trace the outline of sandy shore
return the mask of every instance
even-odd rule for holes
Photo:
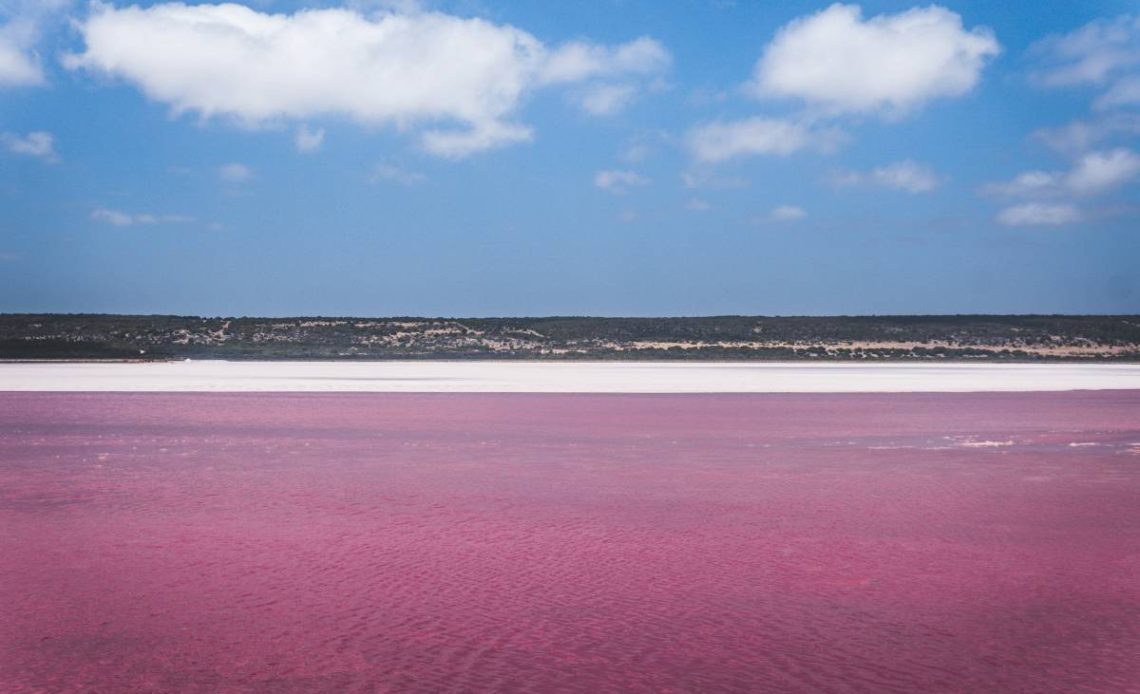
[[[1124,364],[897,364],[707,363],[601,362],[256,362],[190,361],[161,363],[0,363],[0,391],[145,392],[574,392],[597,393],[974,392],[1140,389],[1140,365]]]

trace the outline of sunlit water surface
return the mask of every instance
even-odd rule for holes
[[[433,394],[0,394],[0,691],[359,692],[627,692],[1140,692],[1140,391],[1035,394],[655,395]]]

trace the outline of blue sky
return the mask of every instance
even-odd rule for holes
[[[220,315],[645,315],[981,313],[1138,313],[1140,303],[1140,2],[958,2],[945,4],[616,0],[611,2],[313,2],[261,0],[239,5],[0,0],[0,311],[127,312]]]

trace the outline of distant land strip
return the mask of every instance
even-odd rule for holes
[[[735,316],[656,318],[548,317],[535,318],[307,317],[280,318],[81,314],[0,314],[0,360],[165,360],[192,359],[263,360],[347,360],[462,359],[787,361],[791,360],[964,361],[1140,361],[1140,315],[971,315],[791,317]]]

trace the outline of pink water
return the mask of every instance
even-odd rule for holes
[[[1140,391],[1046,394],[766,395],[0,394],[0,691],[371,692],[375,691],[684,692],[1140,692]]]

